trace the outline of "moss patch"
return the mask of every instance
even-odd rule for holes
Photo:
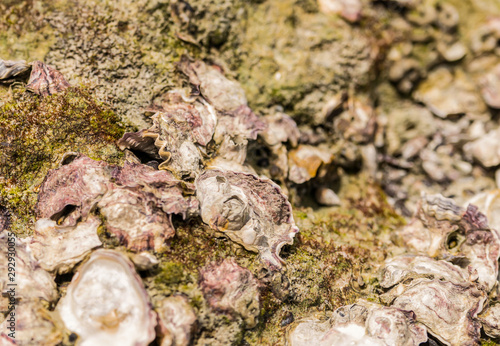
[[[111,163],[119,163],[122,154],[118,152],[114,143],[123,134],[124,129],[115,113],[105,105],[95,100],[90,90],[84,87],[72,87],[63,92],[43,98],[23,91],[14,91],[0,109],[0,141],[2,148],[0,152],[0,196],[5,204],[22,223],[13,222],[18,233],[24,234],[29,233],[25,226],[33,221],[33,211],[38,186],[49,169],[56,167],[58,161],[67,150],[75,151],[83,153],[95,159],[105,159]]]

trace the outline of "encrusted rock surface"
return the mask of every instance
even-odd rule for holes
[[[499,132],[500,3],[496,0],[274,0],[203,0],[73,1],[24,0],[0,2],[0,238],[1,247],[0,274],[0,344],[12,344],[8,318],[15,312],[17,345],[125,344],[192,345],[326,345],[351,343],[359,345],[421,345],[494,344],[500,335],[498,301],[500,141]],[[16,283],[15,300],[9,294],[10,282]]]

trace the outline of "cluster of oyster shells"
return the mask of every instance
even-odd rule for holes
[[[428,340],[427,332],[444,345],[474,344],[479,342],[482,327],[487,335],[494,337],[500,336],[498,304],[489,306],[488,299],[498,286],[498,260],[500,256],[500,234],[488,225],[487,216],[495,220],[495,210],[499,207],[497,190],[474,198],[486,215],[478,211],[476,206],[469,204],[464,208],[455,204],[453,200],[437,195],[424,195],[411,222],[397,232],[398,239],[406,249],[406,253],[387,259],[379,272],[379,284],[383,292],[376,303],[361,300],[355,304],[339,308],[329,316],[314,316],[298,321],[288,328],[287,341],[289,345],[319,344],[324,345],[342,344],[363,345],[418,345]]]
[[[175,231],[172,216],[177,215],[183,218],[199,218],[216,232],[223,234],[250,251],[258,252],[263,263],[272,271],[279,271],[285,262],[278,256],[283,245],[292,243],[298,230],[293,218],[291,205],[279,186],[267,178],[258,176],[245,162],[249,140],[255,140],[258,133],[266,128],[266,122],[249,109],[243,90],[237,83],[226,78],[217,67],[185,59],[181,60],[180,67],[188,77],[194,91],[191,95],[182,90],[173,90],[164,96],[162,106],[151,106],[153,125],[149,129],[125,134],[118,144],[127,152],[124,166],[115,166],[71,151],[62,157],[58,168],[49,171],[40,187],[35,211],[37,219],[33,235],[23,240],[17,249],[17,256],[26,266],[17,269],[26,273],[27,281],[18,282],[21,290],[36,296],[22,296],[23,311],[36,316],[35,309],[45,309],[43,301],[55,305],[58,296],[54,279],[56,275],[74,273],[72,281],[44,324],[38,326],[33,322],[33,334],[23,331],[22,342],[44,338],[44,344],[55,345],[61,341],[63,326],[77,336],[78,344],[149,345],[157,336],[162,345],[188,345],[196,328],[197,317],[184,296],[172,296],[157,302],[155,310],[135,268],[146,271],[159,263],[154,254],[164,251]],[[259,282],[250,271],[239,266],[234,259],[229,258],[223,261],[211,263],[200,269],[200,288],[210,308],[240,318],[249,329],[257,324],[260,313]],[[27,63],[2,62],[2,74],[6,81],[32,69],[27,89],[43,96],[62,91],[68,85],[59,72],[39,62]],[[114,240],[117,245],[129,250],[128,255],[120,250],[103,249],[102,232]],[[1,214],[2,240],[6,237],[9,216]],[[289,122],[297,133],[295,123],[289,118]],[[144,165],[138,157],[147,157]],[[1,283],[5,292],[8,285]]]
[[[133,133],[126,133],[118,143],[122,149],[148,156],[149,160],[161,170],[171,172],[174,177],[188,184],[194,181],[194,189],[200,205],[200,214],[203,221],[216,231],[224,234],[250,251],[258,252],[263,260],[271,267],[279,268],[283,265],[278,253],[284,244],[291,244],[298,229],[295,224],[288,199],[279,186],[267,178],[258,176],[253,168],[246,164],[246,160],[249,140],[257,140],[257,135],[265,130],[263,135],[275,145],[298,136],[297,126],[291,118],[284,118],[292,134],[269,132],[276,119],[260,119],[248,106],[244,91],[239,84],[226,78],[218,67],[183,57],[178,66],[188,78],[194,92],[188,95],[185,90],[172,90],[163,97],[161,105],[152,106],[147,112],[153,113],[151,128]]]

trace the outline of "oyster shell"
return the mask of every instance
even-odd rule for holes
[[[423,103],[437,116],[443,118],[456,115],[469,113],[476,114],[480,114],[486,111],[486,106],[477,92],[476,87],[463,71],[459,69],[453,71],[448,68],[441,67],[431,72],[426,80],[422,82],[414,93],[413,97],[418,101]]]
[[[46,96],[54,94],[62,91],[71,86],[65,79],[63,75],[58,71],[40,61],[34,61],[32,64],[32,69],[31,73],[30,78],[26,87],[30,91],[42,96]]]
[[[41,268],[26,245],[15,237],[9,236],[4,231],[0,235],[0,250],[1,254],[0,263],[0,287],[3,297],[8,297],[9,283],[13,283],[8,278],[13,278],[16,285],[16,298],[22,301],[36,301],[41,299],[51,303],[58,298],[56,285],[52,276],[47,272]],[[15,250],[15,276],[8,275],[8,259],[7,252],[13,247]]]
[[[155,310],[157,311],[159,324],[157,328],[161,337],[161,346],[169,346],[173,345],[178,346],[187,346],[191,344],[191,339],[196,325],[197,319],[192,307],[189,304],[186,298],[182,296],[173,296],[161,300]]]
[[[296,147],[298,143],[300,136],[300,132],[295,121],[291,117],[284,113],[280,112],[275,113],[270,115],[265,116],[263,120],[267,125],[260,135],[268,146],[275,146],[284,143],[289,142],[292,147]]]
[[[466,203],[467,205],[471,204],[477,206],[480,211],[485,215],[491,228],[498,232],[500,229],[500,189],[496,189],[478,194],[472,198]]]
[[[154,250],[159,252],[163,247],[164,240],[173,236],[175,232],[171,220],[171,214],[180,214],[185,218],[198,212],[198,201],[193,197],[183,198],[184,187],[192,193],[192,184],[182,184],[168,172],[155,170],[149,166],[127,162],[123,167],[112,166],[105,163],[92,160],[84,156],[79,156],[68,164],[49,172],[41,186],[37,206],[37,216],[54,220],[65,226],[75,226],[77,222],[84,222],[96,207],[103,218],[107,230],[117,236],[121,242],[134,251]]]
[[[431,277],[451,282],[455,284],[466,283],[469,279],[468,274],[461,268],[449,262],[442,260],[436,260],[427,256],[409,255],[400,255],[386,261],[382,269],[380,284],[382,288],[389,288],[394,286],[399,283],[411,278],[426,277]]]
[[[453,200],[445,198],[440,195],[423,196],[420,205],[412,222],[401,230],[400,234],[405,244],[422,253],[426,253],[432,257],[439,257],[447,259],[466,259],[468,270],[480,286],[490,291],[497,281],[498,267],[498,259],[500,255],[500,240],[497,232],[489,228],[486,217],[478,211],[476,206],[470,205],[465,209],[454,204]]]
[[[392,306],[407,311],[414,311],[417,321],[425,325],[430,333],[435,336],[438,340],[447,345],[454,345],[468,343],[478,343],[480,336],[480,331],[481,325],[476,319],[479,312],[483,309],[483,305],[487,297],[485,292],[476,288],[475,285],[469,284],[458,285],[446,281],[423,279],[418,279],[413,281],[405,291],[394,300]]]
[[[280,249],[285,244],[293,244],[293,238],[298,231],[293,218],[291,206],[286,197],[281,191],[278,185],[267,179],[261,179],[254,175],[250,174],[218,170],[206,170],[196,180],[196,196],[200,202],[201,216],[204,222],[214,229],[228,235],[230,239],[240,244],[248,250],[259,252],[263,260],[270,265],[280,269],[283,262],[279,256]]]
[[[492,130],[485,135],[475,140],[464,145],[464,152],[474,157],[478,161],[485,167],[492,167],[500,165],[500,142],[499,138],[500,134],[500,128]]]
[[[31,67],[31,65],[27,63],[23,60],[19,61],[15,61],[5,60],[0,59],[0,81],[6,82],[28,71]]]
[[[486,74],[480,79],[479,84],[481,88],[481,93],[484,100],[487,105],[493,108],[500,109],[500,64],[498,64],[490,71]]]
[[[155,339],[156,314],[152,309],[148,297],[141,280],[135,271],[133,265],[127,257],[115,251],[109,250],[98,250],[93,253],[88,261],[76,273],[68,287],[66,295],[59,302],[56,308],[67,328],[79,336],[79,344],[86,345],[106,344],[111,345],[147,345]]]
[[[88,218],[85,222],[81,222],[74,226],[58,226],[56,222],[49,219],[41,219],[36,222],[34,235],[30,243],[30,247],[35,258],[39,260],[41,267],[47,271],[59,274],[63,274],[68,272],[89,253],[94,248],[102,245],[97,234],[97,229],[101,222],[98,217],[93,216]]]
[[[132,133],[127,133],[117,142],[121,149],[125,148],[143,151],[149,154],[154,153],[152,157],[159,157],[165,160],[159,168],[170,170],[179,177],[189,176],[194,172],[199,171],[202,159],[202,154],[197,146],[206,146],[212,138],[217,121],[217,116],[213,107],[201,97],[189,97],[181,90],[175,90],[167,93],[161,109],[152,116],[153,125],[150,129]],[[156,148],[157,155],[151,146],[153,143]]]
[[[97,205],[99,211],[105,218],[106,229],[120,239],[120,242],[130,249],[137,252],[153,249],[157,252],[162,250],[163,246],[165,240],[172,237],[175,233],[171,220],[170,214],[163,213],[161,209],[157,204],[157,200],[154,195],[144,194],[140,189],[122,188],[115,188],[101,198]]]
[[[498,17],[487,18],[484,25],[482,25],[476,30],[472,34],[471,43],[471,47],[474,52],[479,55],[479,54],[492,51],[496,49],[500,38],[500,18]]]
[[[314,146],[301,144],[295,149],[288,152],[288,167],[289,165],[288,179],[297,184],[301,184],[306,182],[317,176],[320,166],[329,164],[333,158],[332,152],[325,147],[316,147]]]
[[[318,0],[318,4],[321,12],[328,14],[338,14],[350,22],[358,22],[361,18],[362,4],[360,0]]]
[[[10,329],[9,315],[0,325],[0,345],[15,345],[22,346],[39,345],[50,346],[61,345],[63,340],[62,324],[57,314],[46,309],[40,301],[26,301],[22,300],[15,308],[15,330]],[[15,338],[10,338],[8,335],[11,331],[15,331]]]
[[[212,309],[231,314],[235,314],[241,317],[248,328],[252,328],[257,324],[260,311],[259,288],[259,282],[248,269],[240,267],[236,262],[234,258],[226,258],[221,263],[212,262],[200,270],[200,287],[205,297]]]
[[[396,345],[415,346],[427,341],[427,329],[422,325],[415,322],[415,314],[392,307],[384,307],[362,301],[355,304],[341,307],[335,311],[330,320],[326,321],[313,317],[299,321],[287,330],[286,339],[288,345],[293,346],[320,345]]]
[[[193,178],[205,164],[204,160],[211,156],[213,160],[210,164],[214,167],[217,159],[222,160],[234,161],[238,164],[244,164],[248,139],[256,139],[259,132],[265,128],[265,123],[260,120],[245,103],[229,111],[218,111],[201,96],[188,97],[183,91],[175,90],[168,93],[160,111],[156,112],[152,117],[153,125],[150,129],[132,133],[127,133],[117,142],[121,149],[129,149],[142,151],[154,157],[159,157],[165,161],[158,168],[169,170],[180,178]],[[205,147],[213,139],[217,147],[216,152],[209,156]],[[152,146],[153,144],[157,149],[157,154]]]
[[[214,65],[210,66],[199,60],[195,61],[190,60],[185,54],[180,60],[179,67],[183,73],[187,75],[191,84],[199,89],[204,98],[210,102],[217,110],[226,111],[234,111],[239,107],[248,103],[243,89],[239,83],[228,79],[224,76],[219,67]]]
[[[318,203],[322,205],[329,206],[336,206],[341,204],[341,201],[337,194],[331,189],[324,187],[319,187],[315,192],[315,198],[317,202]]]
[[[61,225],[70,226],[75,226],[78,220],[86,218],[94,207],[99,197],[105,194],[109,188],[112,175],[113,167],[104,162],[94,160],[82,155],[75,158],[73,161],[54,170],[49,171],[41,185],[35,211],[37,218],[48,218],[57,222]]]
[[[489,307],[484,311],[481,314],[478,318],[482,325],[485,333],[489,336],[493,338],[500,338],[500,305],[496,304]]]

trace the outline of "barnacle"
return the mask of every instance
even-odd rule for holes
[[[31,64],[33,64],[31,73],[30,78],[26,87],[28,91],[29,90],[37,94],[42,96],[46,96],[54,94],[62,91],[70,86],[61,73],[55,69],[39,61],[35,61]]]

